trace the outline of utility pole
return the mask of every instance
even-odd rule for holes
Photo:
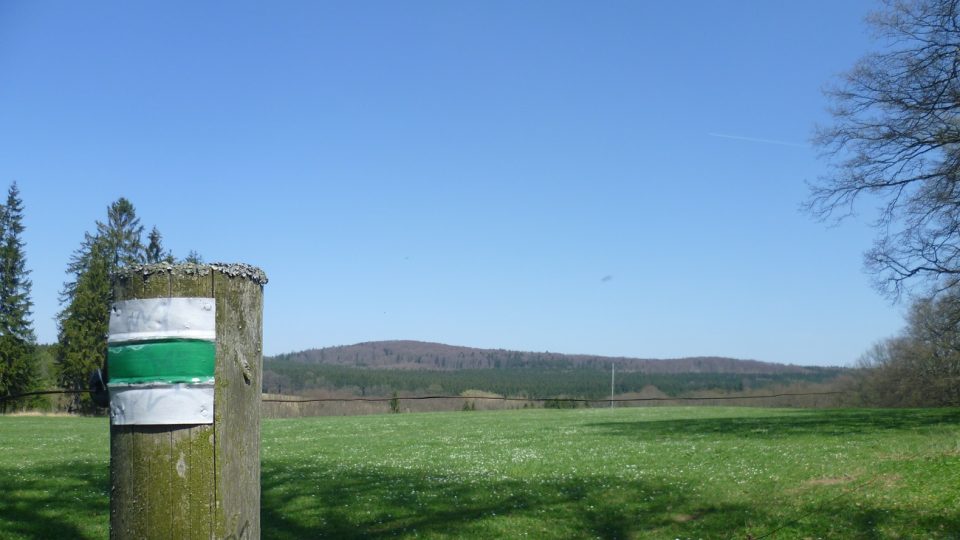
[[[610,408],[614,408],[614,398],[615,376],[615,363],[611,363],[611,378],[610,401]]]

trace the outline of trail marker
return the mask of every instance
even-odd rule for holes
[[[225,264],[193,265],[157,264],[125,268],[115,276],[108,343],[107,384],[110,396],[111,438],[111,470],[110,539],[149,538],[257,539],[260,535],[260,424],[262,357],[262,289],[267,280],[262,271],[247,265]]]

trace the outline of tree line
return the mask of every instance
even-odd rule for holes
[[[280,359],[267,359],[264,365],[263,392],[299,394],[320,390],[346,390],[357,396],[390,396],[394,392],[424,395],[458,395],[471,389],[511,397],[567,397],[587,399],[601,399],[610,395],[611,378],[609,370],[586,367],[570,368],[562,365],[529,367],[507,367],[498,369],[426,370],[406,370],[366,368],[324,364],[312,364]],[[618,372],[615,379],[614,392],[620,394],[639,392],[651,386],[670,396],[675,397],[701,391],[732,393],[804,383],[821,383],[833,380],[849,371],[839,368],[814,368],[804,373],[666,373]]]
[[[311,349],[277,355],[274,359],[279,360],[370,368],[425,370],[449,370],[521,368],[567,369],[586,368],[608,370],[613,362],[618,371],[640,371],[650,373],[689,373],[712,372],[737,373],[803,373],[809,370],[805,367],[719,357],[695,357],[664,359],[651,359],[521,351],[498,349],[482,349],[408,340],[367,342],[350,345]]]
[[[111,276],[123,265],[168,262],[203,263],[196,250],[180,261],[164,246],[161,232],[154,225],[143,242],[144,229],[132,203],[122,196],[108,206],[105,221],[96,220],[93,232],[85,232],[80,245],[71,255],[66,269],[67,277],[59,296],[61,308],[57,315],[58,341],[55,345],[38,345],[33,329],[30,270],[26,267],[25,246],[22,238],[24,209],[16,181],[9,186],[6,202],[0,209],[0,396],[13,396],[41,389],[52,382],[66,390],[87,391],[90,374],[105,364],[110,305],[112,298]],[[72,394],[67,409],[73,412],[90,413],[95,408],[89,396],[84,392]],[[38,399],[0,400],[0,411],[41,405]]]
[[[960,329],[955,318],[959,298],[950,295],[934,299],[924,298],[913,303],[908,314],[906,328],[898,335],[879,342],[860,358],[860,377],[856,379],[854,388],[857,392],[862,404],[876,406],[923,407],[960,406]]]

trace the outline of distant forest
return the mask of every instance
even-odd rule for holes
[[[391,393],[457,395],[470,390],[489,392],[510,397],[572,397],[594,399],[610,396],[610,365],[616,365],[615,394],[640,393],[654,387],[662,393],[674,397],[705,391],[735,393],[771,387],[785,387],[799,383],[823,383],[835,379],[848,370],[831,367],[807,367],[714,357],[657,360],[478,349],[412,341],[385,341],[304,351],[265,358],[263,384],[265,393],[301,394],[319,390],[346,391],[359,396],[385,396]]]
[[[573,355],[549,352],[525,352],[500,349],[481,349],[415,341],[377,341],[345,346],[328,347],[278,355],[268,360],[368,368],[435,370],[530,368],[559,369],[570,368],[609,369],[613,362],[619,371],[633,371],[651,373],[698,373],[803,374],[818,370],[817,368],[720,357],[694,357],[674,359],[649,359],[587,355]]]

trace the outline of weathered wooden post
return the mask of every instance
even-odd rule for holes
[[[107,369],[111,423],[111,460],[110,535],[112,539],[168,538],[258,539],[260,535],[260,429],[262,358],[262,290],[267,278],[258,268],[239,264],[156,264],[126,268],[114,277],[114,304],[111,311]]]

